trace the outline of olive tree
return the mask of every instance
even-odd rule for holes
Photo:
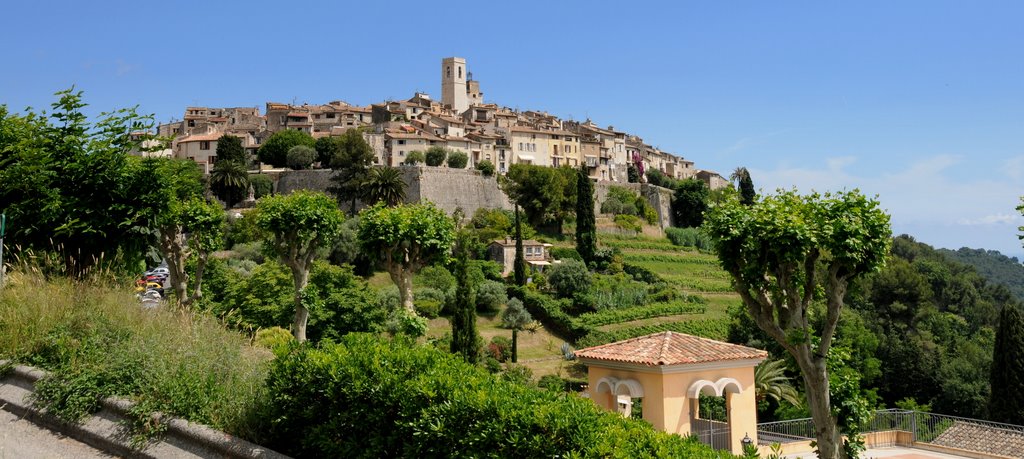
[[[145,211],[156,230],[156,246],[168,266],[169,281],[175,294],[176,303],[180,307],[187,307],[202,296],[201,284],[209,254],[222,246],[222,225],[225,214],[219,205],[208,202],[202,198],[202,186],[200,173],[192,161],[161,158],[146,158],[141,165],[139,179],[148,184],[142,196],[147,202],[161,202],[165,205],[145,207]],[[186,271],[186,262],[192,256],[196,257],[196,270],[189,294],[189,280]]]
[[[891,242],[889,217],[874,199],[869,199],[856,190],[831,194],[802,196],[793,191],[779,191],[776,195],[766,196],[746,207],[734,196],[710,210],[704,223],[706,230],[712,237],[721,265],[732,276],[734,288],[757,325],[791,354],[801,371],[814,424],[820,458],[839,458],[843,456],[843,444],[836,417],[830,402],[829,381],[826,363],[843,306],[847,287],[855,278],[883,267]],[[809,322],[808,309],[815,301],[824,301],[825,309],[821,329],[815,333]]]
[[[299,342],[306,341],[306,329],[309,313],[303,301],[304,291],[308,283],[309,273],[318,250],[324,247],[330,247],[341,231],[344,216],[333,199],[322,193],[309,191],[300,191],[287,195],[268,196],[259,201],[256,208],[258,225],[272,235],[272,239],[264,246],[291,270],[295,289],[295,313],[292,333]]]
[[[360,212],[358,238],[361,246],[365,252],[379,256],[391,278],[398,288],[402,307],[411,314],[415,314],[412,290],[412,276],[423,267],[436,260],[445,258],[450,251],[454,240],[454,223],[444,212],[428,202],[424,204],[407,204],[390,207],[381,202]]]

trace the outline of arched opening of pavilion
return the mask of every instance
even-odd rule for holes
[[[600,406],[630,416],[637,400],[642,400],[642,418],[659,430],[682,435],[695,434],[702,442],[741,455],[744,436],[756,444],[756,402],[754,384],[754,368],[768,357],[765,351],[704,338],[673,332],[661,332],[654,334],[580,350],[575,355],[587,366],[591,399]],[[701,394],[724,399],[724,414],[716,417],[701,416]]]

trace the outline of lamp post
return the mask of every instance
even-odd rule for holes
[[[750,454],[754,452],[754,447],[752,439],[749,437],[749,433],[745,433],[744,437],[741,441],[742,449],[745,457],[749,457]]]

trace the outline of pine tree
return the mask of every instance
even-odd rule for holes
[[[1024,424],[1024,319],[1020,310],[1015,306],[1007,305],[1002,310],[994,345],[991,371],[990,420],[1013,424]]]
[[[576,217],[576,250],[587,264],[594,263],[596,249],[596,219],[594,211],[593,185],[587,173],[586,166],[582,165],[578,171],[577,184]]]
[[[514,265],[514,277],[516,285],[525,286],[527,280],[525,259],[522,238],[520,211],[517,205],[515,208],[515,233],[516,245]]]
[[[478,361],[479,352],[476,325],[475,302],[473,296],[473,287],[467,271],[468,263],[468,250],[466,238],[464,234],[460,239],[457,249],[457,256],[455,274],[457,280],[454,310],[451,323],[452,330],[451,353],[461,354],[466,361],[474,364]]]

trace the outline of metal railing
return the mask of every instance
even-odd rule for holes
[[[896,409],[876,410],[863,429],[862,433],[893,431],[909,432],[914,443],[929,443],[937,445],[990,453],[1006,453],[996,450],[1003,445],[1024,445],[1024,426],[917,411]],[[814,425],[811,418],[798,419],[758,424],[758,442],[762,445],[805,441],[814,439]]]
[[[717,450],[729,450],[731,446],[730,443],[730,431],[729,424],[725,422],[702,419],[693,419],[692,424],[691,433],[702,443],[711,447]]]

